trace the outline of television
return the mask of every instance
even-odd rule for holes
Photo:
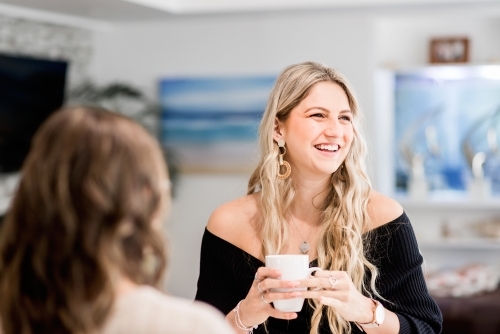
[[[13,173],[19,171],[30,148],[31,141],[38,128],[49,115],[63,105],[65,90],[67,66],[68,62],[33,58],[29,57],[0,54],[0,174],[7,173]]]

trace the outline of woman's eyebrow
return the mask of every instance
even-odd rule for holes
[[[318,106],[314,106],[305,110],[304,113],[306,113],[312,110],[316,109],[321,110],[327,113],[330,113],[330,110],[326,108]],[[353,114],[353,112],[349,109],[345,109],[347,110],[342,110],[338,113],[340,114],[347,113]]]
[[[312,107],[311,107],[305,110],[304,113],[305,113],[311,110],[318,109],[328,113],[330,113],[330,110],[327,109],[323,107],[318,106],[314,106]]]
[[[351,110],[347,109],[348,110],[343,110],[339,112],[341,113],[348,113],[353,114],[353,112]]]

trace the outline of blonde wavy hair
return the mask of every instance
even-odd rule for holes
[[[248,194],[259,192],[262,218],[258,226],[263,244],[262,249],[263,254],[280,254],[287,243],[289,236],[289,229],[286,220],[286,215],[294,199],[293,171],[288,179],[282,181],[277,178],[278,168],[277,160],[279,149],[273,138],[273,134],[276,117],[282,122],[286,121],[292,110],[305,98],[312,87],[319,82],[331,82],[339,85],[346,93],[353,116],[354,138],[349,152],[341,168],[332,174],[330,187],[323,204],[318,209],[320,213],[321,236],[317,242],[318,266],[327,270],[339,270],[347,272],[358,290],[369,295],[378,295],[375,286],[375,280],[377,276],[377,268],[365,258],[363,233],[369,230],[369,217],[367,213],[367,205],[371,189],[371,185],[365,170],[364,161],[366,146],[359,129],[360,112],[357,100],[348,82],[339,72],[315,62],[305,62],[287,67],[280,74],[270,95],[259,131],[261,158],[257,167],[251,175],[248,186]],[[310,334],[317,334],[322,318],[325,314],[332,333],[339,334],[351,331],[351,324],[334,312],[333,308],[322,305],[317,300],[309,300],[314,312],[312,316]],[[369,287],[365,280],[370,277]]]
[[[170,201],[167,170],[159,144],[138,124],[122,116],[101,109],[86,107],[74,107],[54,113],[37,132],[21,172],[22,178],[0,232],[0,332],[5,334],[60,333],[94,333],[105,321],[110,313],[115,297],[115,279],[117,272],[138,284],[160,285],[166,264],[166,253],[164,240],[154,223],[159,222]]]

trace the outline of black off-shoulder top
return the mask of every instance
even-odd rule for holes
[[[423,261],[409,218],[404,212],[400,217],[367,233],[364,237],[370,240],[365,256],[380,269],[376,285],[378,292],[388,301],[380,300],[385,308],[397,314],[400,322],[400,334],[419,333],[441,333],[442,315],[437,305],[428,293],[421,268]],[[200,271],[195,299],[213,305],[225,314],[229,313],[239,301],[245,298],[254,279],[255,273],[259,267],[264,266],[263,262],[230,243],[205,230],[201,248]],[[267,328],[270,334],[296,333],[304,334],[309,333],[312,310],[307,301],[296,319],[284,320],[269,318]],[[320,327],[320,333],[331,333],[325,321]],[[253,333],[265,333],[263,326],[259,326]],[[351,333],[361,333],[354,324]],[[310,267],[317,266],[315,260],[310,263]]]

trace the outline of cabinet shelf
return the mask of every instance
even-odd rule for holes
[[[496,250],[500,251],[500,240],[493,239],[479,238],[474,239],[448,239],[436,241],[427,241],[419,242],[419,247],[424,250],[444,250],[448,249],[453,250]]]
[[[468,210],[496,210],[500,212],[500,198],[493,198],[485,200],[456,199],[452,200],[412,200],[405,198],[396,198],[405,210],[455,210],[459,211]]]

